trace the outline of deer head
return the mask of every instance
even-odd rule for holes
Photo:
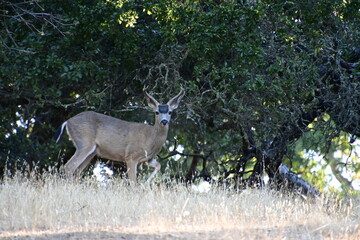
[[[148,106],[152,108],[155,113],[155,124],[159,124],[163,126],[167,126],[170,121],[172,112],[176,109],[177,109],[181,100],[184,96],[185,95],[185,91],[183,89],[174,97],[167,102],[167,104],[159,104],[157,100],[148,93],[147,92],[147,88],[144,88],[143,90],[146,96],[148,104]]]

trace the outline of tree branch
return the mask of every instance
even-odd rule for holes
[[[40,33],[42,36],[45,33],[41,30],[33,23],[25,17],[29,16],[33,18],[38,22],[44,22],[51,25],[55,29],[62,35],[66,35],[59,29],[59,25],[65,26],[66,25],[72,25],[70,24],[65,24],[63,19],[54,15],[50,13],[38,12],[34,12],[27,9],[21,6],[22,5],[29,6],[33,4],[41,8],[37,1],[26,1],[19,3],[14,3],[7,1],[2,1],[4,8],[0,16],[5,19],[13,19],[18,22],[22,23],[26,26],[32,31]],[[13,50],[21,52],[28,54],[35,54],[35,52],[22,49],[18,46],[17,42],[12,35],[11,31],[9,31],[7,26],[5,22],[3,24],[5,30],[6,30],[5,34],[10,38],[15,47],[10,46],[6,42],[4,38],[0,36],[0,39],[5,48],[9,50]]]
[[[292,189],[298,189],[302,195],[302,196],[306,198],[306,196],[316,197],[320,196],[320,192],[313,186],[309,183],[299,177],[287,167],[285,165],[281,164],[278,170],[278,173],[283,180],[283,183],[287,184]]]

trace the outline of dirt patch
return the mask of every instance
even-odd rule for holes
[[[0,239],[8,239],[27,240],[31,239],[36,240],[62,240],[66,239],[71,240],[79,240],[84,239],[88,240],[103,239],[112,239],[135,240],[146,240],[150,239],[161,240],[173,239],[177,240],[188,239],[217,239],[238,239],[246,236],[249,237],[249,234],[245,234],[240,231],[231,231],[189,232],[180,232],[158,233],[127,233],[108,231],[101,231],[97,232],[80,232],[58,233],[46,233],[38,235],[38,234],[33,235],[33,234],[18,236],[14,235],[1,238]],[[263,239],[265,233],[258,232],[255,236],[251,236],[250,239]]]
[[[197,239],[201,240],[238,239],[319,239],[339,239],[339,234],[341,239],[346,239],[351,240],[360,239],[360,229],[357,228],[345,235],[338,232],[334,233],[331,229],[325,226],[321,229],[310,230],[307,226],[294,226],[292,227],[281,228],[249,229],[229,229],[213,231],[202,231],[158,232],[144,232],[140,233],[121,231],[88,231],[58,232],[54,233],[49,232],[17,233],[0,234],[0,239],[33,240],[95,240],[99,239],[142,240],[154,239],[157,240],[174,240]]]

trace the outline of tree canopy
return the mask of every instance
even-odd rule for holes
[[[141,122],[153,120],[151,113],[145,110],[142,89],[146,85],[154,96],[165,101],[182,87],[186,90],[186,95],[172,122],[167,143],[160,155],[164,172],[170,176],[193,181],[197,178],[215,178],[238,187],[249,185],[262,185],[264,172],[275,187],[283,187],[285,182],[292,187],[300,187],[302,192],[316,194],[326,186],[325,176],[329,168],[344,190],[353,190],[353,181],[360,179],[359,143],[360,131],[360,83],[359,79],[360,41],[360,1],[342,1],[338,0],[308,1],[182,1],[164,0],[154,1],[132,0],[54,0],[8,1],[0,0],[0,16],[2,24],[0,30],[0,173],[11,172],[25,163],[45,170],[48,166],[59,166],[71,156],[71,143],[64,141],[63,146],[56,145],[53,136],[57,127],[65,120],[84,110],[93,110],[126,120]]]

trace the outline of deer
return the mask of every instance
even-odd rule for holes
[[[109,160],[116,161],[125,162],[127,167],[127,172],[128,178],[131,182],[136,183],[137,167],[139,164],[147,162],[154,169],[150,176],[146,181],[147,185],[155,176],[157,172],[161,169],[161,165],[156,158],[167,138],[171,116],[174,110],[178,108],[179,104],[185,93],[183,89],[174,97],[165,104],[161,104],[147,92],[147,88],[144,87],[143,91],[147,100],[147,104],[155,112],[155,121],[153,125],[135,122],[130,122],[92,111],[81,112],[63,123],[56,134],[56,143],[58,143],[65,129],[68,135],[76,149],[75,153],[64,166],[65,175],[69,178],[73,179],[80,176],[83,170],[88,166],[95,155]]]

